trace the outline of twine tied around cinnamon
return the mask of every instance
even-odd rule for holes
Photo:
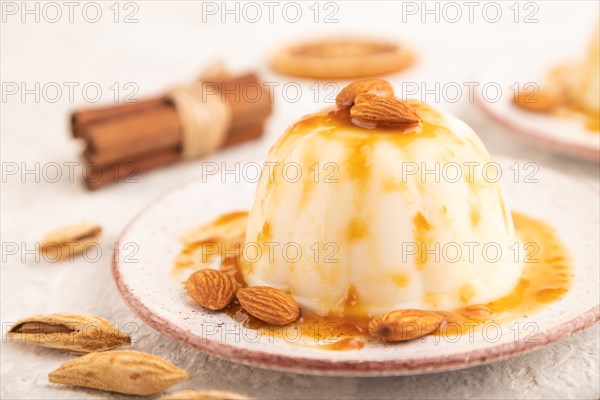
[[[218,92],[206,91],[208,87],[206,81],[222,78],[226,73],[220,64],[210,68],[200,77],[199,81],[187,86],[183,86],[172,89],[166,96],[174,103],[180,118],[183,133],[182,150],[182,159],[192,159],[213,153],[221,146],[230,128],[232,116],[231,109]]]

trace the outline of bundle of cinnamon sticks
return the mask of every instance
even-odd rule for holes
[[[88,188],[97,189],[115,182],[131,179],[135,174],[169,164],[181,160],[183,135],[181,118],[175,105],[166,95],[160,97],[109,107],[83,110],[73,113],[71,121],[72,133],[74,137],[83,139],[86,145],[82,155],[88,164],[84,170],[84,180]],[[271,113],[272,101],[269,91],[253,72],[236,76],[225,75],[204,84],[212,87],[211,95],[217,96],[230,108],[231,122],[221,147],[226,147],[260,137],[264,130],[266,120]]]

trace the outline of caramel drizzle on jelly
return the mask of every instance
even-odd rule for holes
[[[572,277],[571,258],[552,228],[540,220],[514,212],[513,217],[516,232],[527,251],[523,274],[519,283],[509,294],[495,301],[481,305],[472,305],[456,310],[438,311],[446,317],[440,329],[435,335],[453,335],[466,334],[476,327],[491,321],[498,323],[506,323],[537,311],[552,302],[558,301],[569,289]],[[247,328],[256,330],[263,334],[269,334],[286,339],[300,335],[303,339],[303,343],[314,340],[316,346],[321,349],[341,351],[346,350],[356,350],[362,348],[368,339],[368,324],[372,316],[368,315],[360,315],[360,299],[351,286],[344,300],[344,315],[334,316],[319,316],[304,310],[298,321],[285,327],[277,327],[271,326],[250,315],[235,301],[224,310],[232,319]],[[233,274],[241,285],[245,285],[242,273],[235,257],[229,257],[221,262],[221,268],[224,272]],[[190,252],[194,249],[184,248],[182,252]],[[179,270],[182,266],[174,265]]]

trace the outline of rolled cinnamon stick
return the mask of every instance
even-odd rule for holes
[[[91,176],[85,179],[87,186],[92,189],[98,188],[115,181],[126,179],[133,168],[138,172],[144,171],[176,161],[180,159],[183,140],[182,124],[176,106],[166,97],[158,97],[138,102],[103,108],[82,110],[73,114],[71,120],[72,135],[81,138],[87,143],[83,154],[86,160],[102,171],[101,177]],[[268,88],[262,84],[255,74],[250,73],[224,80],[206,83],[206,96],[219,96],[218,99],[226,103],[231,111],[231,124],[222,146],[225,147],[262,136],[265,119],[271,114],[272,102]]]
[[[80,137],[82,128],[94,122],[98,122],[102,120],[109,120],[123,115],[130,114],[135,112],[144,111],[153,107],[162,105],[166,99],[162,97],[149,99],[133,103],[125,103],[109,107],[86,109],[73,113],[71,117],[71,124],[73,137]]]
[[[136,178],[137,174],[176,162],[181,160],[180,149],[176,147],[172,147],[144,154],[138,157],[127,160],[121,160],[113,164],[107,165],[97,164],[90,160],[86,154],[83,155],[90,163],[84,172],[84,180],[88,188],[94,190],[108,185],[114,183],[122,181],[133,183],[137,182]],[[224,146],[225,147],[240,143],[260,137],[264,130],[264,124],[260,123],[237,129],[236,134],[229,135]]]
[[[73,114],[73,134],[85,138],[87,145],[86,152],[103,164],[113,163],[126,158],[132,158],[158,149],[181,145],[183,138],[181,123],[175,107],[166,98],[149,100],[134,106],[130,105]],[[241,126],[254,124],[265,119],[271,113],[271,101],[267,88],[261,85],[254,74],[248,74],[219,84],[219,92],[211,95],[218,96],[230,106],[232,118],[231,133]],[[249,95],[243,91],[255,91]]]
[[[135,177],[140,173],[173,163],[181,160],[180,151],[176,149],[161,150],[128,161],[124,160],[111,165],[89,164],[85,169],[83,174],[85,183],[88,188],[93,190],[121,181],[134,183],[139,182]]]
[[[181,125],[177,111],[174,107],[164,102],[142,110],[120,115],[84,125],[81,129],[80,134],[86,141],[87,146],[84,151],[88,159],[103,165],[111,164],[126,159],[132,159],[140,155],[163,149],[181,146],[182,142]]]

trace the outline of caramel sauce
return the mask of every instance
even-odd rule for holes
[[[423,120],[418,126],[408,129],[381,127],[363,127],[356,124],[351,117],[349,108],[338,108],[328,109],[316,114],[312,114],[303,118],[295,124],[275,147],[273,151],[278,152],[296,142],[295,138],[299,135],[304,137],[317,136],[324,141],[333,140],[343,144],[344,148],[348,149],[344,166],[345,177],[360,184],[367,181],[372,163],[372,153],[375,143],[379,141],[388,141],[402,148],[408,146],[415,140],[436,139],[445,137],[453,140],[457,140],[446,127],[443,116],[437,111],[425,104],[414,100],[408,100],[409,104],[416,109],[419,114],[423,116]]]
[[[216,219],[212,222],[212,224],[217,225],[223,225],[229,223],[238,219],[247,217],[249,212],[245,211],[234,211],[236,212],[232,212],[221,215]]]
[[[302,346],[313,347],[325,350],[340,351],[357,350],[365,346],[365,342],[357,339],[361,337],[367,337],[368,318],[330,317],[325,318],[303,313],[297,322],[282,327],[272,326],[247,313],[240,305],[236,299],[223,311],[232,319],[246,328],[260,331],[264,335],[280,338],[287,339],[291,336],[303,338]],[[316,344],[305,344],[311,342]]]
[[[465,334],[478,325],[491,321],[506,323],[523,316],[531,314],[551,302],[559,300],[569,289],[571,280],[571,260],[566,250],[554,233],[553,229],[541,221],[518,213],[512,213],[516,231],[522,243],[526,244],[525,268],[521,280],[511,293],[497,300],[484,305],[472,305],[458,310],[448,311],[438,311],[445,316],[445,321],[435,335],[450,335]],[[290,328],[296,330],[305,341],[314,341],[320,349],[331,350],[356,350],[363,347],[365,343],[355,338],[368,337],[368,326],[371,316],[360,313],[360,302],[354,288],[350,286],[345,297],[343,316],[320,316],[305,311],[297,322],[284,327],[271,326],[250,315],[235,301],[224,310],[232,319],[247,328],[258,330],[265,334],[270,334],[276,337],[287,337]],[[242,286],[246,285],[235,257],[226,257],[221,264],[221,271],[233,275]],[[461,288],[459,295],[462,301],[468,303],[472,295],[471,288],[466,285]],[[408,283],[405,276],[398,276],[398,283],[401,288]]]
[[[581,119],[586,129],[591,132],[596,133],[600,133],[600,113],[597,111],[593,111],[589,110],[574,102],[570,102],[561,106],[560,108],[554,111],[555,115],[573,118]]]
[[[239,323],[243,326],[247,328],[260,330],[269,328],[268,324],[256,318],[248,313],[244,310],[236,299],[223,311],[235,321]]]
[[[354,338],[345,338],[333,343],[329,344],[322,345],[316,346],[320,349],[327,350],[343,351],[358,350],[364,347],[365,343]]]
[[[522,277],[516,287],[507,295],[497,300],[484,305],[471,306],[452,312],[444,312],[447,325],[436,334],[441,335],[448,335],[465,334],[474,326],[491,321],[499,323],[508,323],[523,316],[527,316],[539,310],[549,303],[559,300],[569,289],[572,277],[571,266],[571,258],[552,228],[543,222],[519,213],[513,212],[513,218],[516,232],[525,248],[525,265]],[[481,318],[481,310],[485,310],[490,313]],[[459,296],[468,296],[468,289]],[[471,309],[476,307],[476,313]]]
[[[410,281],[410,279],[408,275],[401,273],[397,273],[399,274],[393,274],[391,278],[396,285],[400,287],[407,287]]]
[[[369,228],[367,223],[364,219],[358,218],[353,218],[350,222],[348,226],[348,238],[351,240],[359,240],[367,237],[369,232]]]
[[[474,296],[475,294],[474,290],[472,286],[468,284],[464,284],[459,290],[459,298],[462,303],[469,303]]]
[[[187,271],[194,271],[203,268],[208,268],[223,257],[222,266],[231,269],[230,263],[236,264],[239,256],[244,239],[248,216],[248,211],[237,211],[221,215],[211,222],[186,232],[181,238],[183,246],[181,250],[174,260],[174,265],[170,275],[176,279],[180,279],[182,274]],[[238,266],[233,266],[236,271]]]
[[[591,131],[593,131],[597,133],[600,133],[600,114],[596,113],[589,115],[586,122],[586,128]]]
[[[525,268],[520,283],[509,295],[489,304],[490,309],[494,314],[499,316],[517,308],[524,313],[530,313],[537,310],[547,303],[559,300],[569,289],[572,276],[571,265],[572,261],[566,249],[555,234],[553,229],[541,221],[518,213],[513,213],[515,229],[522,242],[526,244]]]
[[[551,302],[558,301],[569,289],[572,277],[570,256],[550,226],[539,220],[517,213],[512,213],[516,232],[526,252],[523,274],[519,283],[509,294],[495,301],[485,304],[470,305],[457,310],[437,311],[445,316],[445,320],[435,335],[448,335],[467,334],[470,330],[487,322],[506,323],[532,314]],[[350,285],[343,301],[343,313],[339,316],[320,316],[304,310],[298,322],[282,327],[271,326],[250,315],[235,301],[224,310],[232,319],[247,328],[259,331],[261,335],[270,335],[286,339],[292,331],[303,339],[298,345],[313,347],[312,343],[320,349],[331,350],[357,350],[365,345],[359,338],[368,339],[368,325],[372,316],[364,313],[355,289]],[[223,272],[234,276],[241,286],[246,286],[237,256],[228,256],[221,261],[220,267]],[[471,288],[467,284],[461,288],[459,295],[462,301],[467,305],[473,294]],[[408,278],[401,274],[393,278],[400,288],[408,284]],[[422,215],[415,217],[415,224],[424,229],[429,225]],[[181,254],[193,253],[197,250],[190,244],[183,249]],[[185,265],[193,270],[207,266],[198,261],[198,265]],[[229,219],[223,216],[222,223],[226,223]],[[264,226],[265,234],[271,229]],[[180,270],[181,266],[176,264],[175,269]]]
[[[413,217],[413,225],[415,232],[415,243],[428,243],[428,239],[429,233],[431,226],[421,212],[417,212]],[[418,269],[423,269],[427,261],[427,254],[423,252],[423,246],[419,246],[418,254],[415,261]]]
[[[237,256],[229,256],[231,257],[226,257],[221,261],[220,268],[221,272],[223,272],[234,277],[234,278],[240,287],[246,287],[247,285],[244,278],[241,268],[239,266]]]
[[[267,220],[263,225],[262,229],[261,230],[258,235],[258,240],[261,241],[267,241],[271,240],[272,236],[272,229],[270,224]]]

